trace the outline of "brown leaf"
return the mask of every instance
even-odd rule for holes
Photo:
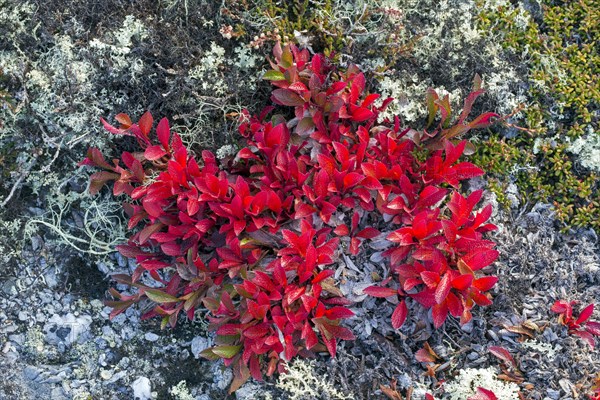
[[[531,338],[535,338],[531,330],[525,327],[521,326],[509,326],[505,324],[503,325],[505,329],[511,332],[520,334],[525,335]]]
[[[391,400],[403,400],[403,398],[400,393],[399,393],[395,390],[389,387],[383,385],[379,385],[380,389],[384,394],[385,396]]]

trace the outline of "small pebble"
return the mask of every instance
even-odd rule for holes
[[[160,337],[156,334],[151,332],[147,332],[144,336],[144,337],[147,341],[154,342],[158,340],[159,338]]]
[[[108,380],[113,377],[113,372],[109,370],[103,370],[105,369],[101,370],[100,375],[103,380]]]

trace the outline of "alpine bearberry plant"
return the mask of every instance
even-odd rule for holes
[[[583,309],[577,318],[573,318],[573,306],[578,303],[575,301],[568,302],[565,300],[557,300],[550,310],[559,314],[559,322],[562,324],[567,326],[569,334],[576,335],[583,339],[594,349],[595,343],[595,336],[600,337],[600,322],[590,320],[594,310],[594,304],[590,304]]]
[[[482,237],[496,226],[487,223],[492,211],[490,204],[477,211],[483,192],[479,190],[465,196],[459,193],[461,181],[484,174],[480,168],[459,158],[474,146],[456,138],[472,129],[488,126],[497,115],[489,112],[467,122],[473,102],[482,92],[478,78],[457,119],[453,120],[448,95],[440,99],[433,89],[428,92],[429,122],[422,132],[401,126],[399,118],[380,121],[379,114],[392,99],[376,104],[380,95],[366,92],[366,79],[355,65],[341,70],[319,53],[311,57],[307,50],[276,44],[270,70],[263,76],[275,86],[271,98],[277,107],[268,107],[258,116],[243,112],[239,129],[243,144],[234,159],[218,160],[211,151],[191,154],[163,117],[152,136],[153,118],[147,111],[136,124],[125,114],[116,115],[119,127],[101,121],[112,134],[134,136],[142,150],[136,153],[124,152],[119,160],[106,161],[98,149],[91,148],[82,164],[103,168],[91,176],[90,193],[97,193],[106,182],[113,182],[113,195],[125,194],[132,200],[124,206],[130,217],[128,228],[135,232],[118,250],[126,257],[135,258],[138,265],[132,275],[114,275],[115,280],[135,288],[132,295],[112,290],[112,317],[144,299],[155,304],[143,317],[161,316],[163,325],[174,326],[182,311],[191,319],[199,310],[208,319],[210,329],[216,333],[215,346],[202,352],[203,357],[222,360],[234,370],[233,392],[249,378],[285,371],[285,363],[297,355],[310,356],[325,350],[335,357],[338,340],[353,340],[354,334],[341,323],[354,315],[334,280],[332,266],[342,251],[358,254],[363,240],[388,238],[387,255],[399,282],[369,288],[366,293],[379,297],[399,296],[400,302],[392,316],[392,325],[398,329],[408,316],[407,300],[432,309],[434,326],[440,327],[449,314],[469,322],[473,306],[491,304],[487,293],[498,280],[481,272],[499,256],[492,242]]]

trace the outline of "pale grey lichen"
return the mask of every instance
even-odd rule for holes
[[[104,61],[110,61],[111,67],[119,71],[128,68],[132,70],[134,76],[142,71],[143,63],[138,57],[132,57],[130,54],[133,39],[142,40],[148,37],[148,33],[146,28],[143,23],[131,15],[127,15],[123,21],[121,29],[110,34],[104,39],[94,38],[89,43],[90,48],[105,56]]]
[[[339,390],[329,381],[327,375],[317,374],[314,370],[315,362],[306,360],[298,359],[288,365],[288,372],[279,376],[276,386],[281,389],[287,392],[290,400],[298,400],[304,398],[318,398],[324,396],[331,399],[353,399],[354,396],[345,394]]]
[[[504,400],[519,400],[519,386],[513,382],[500,381],[497,377],[498,372],[492,366],[484,369],[479,369],[469,368],[460,370],[458,376],[454,379],[446,383],[445,390],[449,400],[463,400],[474,395],[478,387],[490,390],[495,394],[497,398]]]
[[[600,133],[590,133],[578,138],[568,147],[568,151],[576,154],[581,165],[590,170],[599,173],[600,171]]]
[[[173,396],[174,400],[194,400],[195,398],[190,392],[188,388],[185,380],[182,380],[175,386],[169,389],[169,393]]]
[[[222,95],[226,94],[228,88],[223,78],[223,67],[226,61],[225,53],[225,49],[214,42],[212,42],[209,49],[205,51],[202,57],[194,68],[189,71],[188,76],[197,81],[197,85],[201,89],[201,93],[208,96]]]
[[[556,345],[556,349],[549,343],[540,342],[534,339],[529,341],[522,342],[521,345],[526,348],[534,351],[547,357],[552,361],[556,357],[557,351],[563,348],[558,344]]]
[[[221,147],[216,151],[216,156],[218,159],[222,159],[228,156],[230,156],[236,154],[236,148],[231,145],[225,145]]]
[[[263,58],[252,52],[252,50],[247,46],[238,46],[233,50],[236,56],[234,64],[237,68],[243,69],[245,70],[255,68]]]

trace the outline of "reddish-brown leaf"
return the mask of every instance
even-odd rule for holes
[[[495,356],[506,363],[508,365],[515,368],[517,367],[514,359],[512,355],[504,348],[500,346],[490,346],[489,348],[488,346],[488,351]]]
[[[395,289],[383,287],[375,286],[371,286],[364,289],[363,292],[364,293],[371,296],[376,297],[380,297],[382,298],[394,296],[398,294],[397,290]]]
[[[151,130],[153,123],[153,118],[150,112],[146,111],[139,120],[138,125],[142,133],[147,138]]]
[[[295,93],[291,90],[285,89],[277,89],[272,92],[272,100],[277,104],[288,106],[302,106],[305,102],[299,95]]]
[[[395,329],[399,329],[404,323],[408,315],[408,309],[406,304],[404,300],[401,300],[394,310],[391,319],[392,325]]]

